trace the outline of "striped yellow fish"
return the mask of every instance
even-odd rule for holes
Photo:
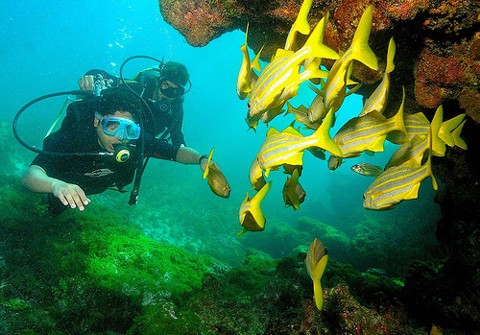
[[[245,35],[245,44],[239,47],[243,54],[243,58],[241,66],[238,74],[237,81],[237,94],[240,99],[243,100],[250,94],[255,83],[258,78],[258,76],[253,70],[261,71],[260,66],[259,58],[263,47],[254,58],[251,62],[248,49],[247,39],[248,37],[249,24],[247,24]]]
[[[368,41],[371,29],[373,12],[373,8],[370,4],[363,13],[350,46],[340,59],[336,60],[329,73],[327,78],[325,90],[325,105],[328,111],[333,106],[335,111],[340,107],[341,103],[339,100],[344,96],[349,78],[348,71],[351,71],[352,60],[357,60],[374,70],[378,70],[378,60],[368,44]]]
[[[313,282],[313,286],[314,296],[315,303],[318,310],[322,310],[323,304],[323,289],[321,285],[321,279],[325,270],[328,260],[328,252],[325,246],[317,238],[310,244],[305,260],[306,268]]]
[[[229,198],[231,189],[226,178],[222,172],[219,168],[216,163],[211,163],[212,155],[213,157],[214,148],[212,148],[207,159],[206,168],[203,175],[203,179],[208,178],[207,181],[208,184],[213,193],[219,196],[225,198]]]
[[[265,176],[268,177],[269,171],[285,164],[296,165],[302,165],[303,151],[311,147],[318,147],[324,149],[337,156],[342,156],[342,152],[330,137],[329,132],[333,117],[333,111],[329,111],[322,124],[312,135],[305,137],[291,126],[280,132],[274,128],[270,128],[265,141],[257,155],[260,166],[265,172]]]
[[[255,195],[253,198],[250,198],[248,192],[245,198],[241,205],[239,213],[239,220],[244,229],[237,233],[237,236],[242,234],[247,231],[251,231],[254,232],[259,231],[263,231],[265,228],[266,219],[265,219],[262,211],[260,206],[262,202],[269,190],[271,186],[271,181],[263,186]]]
[[[343,157],[354,157],[367,150],[374,152],[380,152],[384,150],[384,143],[387,133],[395,131],[406,133],[403,121],[403,110],[405,93],[401,104],[395,116],[387,119],[377,111],[372,112],[363,116],[350,119],[337,133],[334,137],[334,141],[340,148],[343,153]]]
[[[266,183],[265,179],[263,175],[263,170],[261,169],[257,159],[255,158],[252,164],[251,165],[249,174],[249,178],[252,188],[253,188],[258,191],[259,190],[263,187]]]
[[[317,130],[320,125],[322,120],[317,120],[313,122],[310,121],[309,112],[309,108],[305,107],[306,106],[301,105],[297,108],[293,107],[287,100],[286,105],[287,103],[287,109],[286,114],[291,114],[295,115],[295,118],[296,122],[300,123],[306,126],[307,128]]]
[[[286,40],[284,48],[286,50],[293,50],[297,49],[295,45],[297,41],[297,35],[300,34],[305,35],[305,36],[310,34],[310,26],[307,19],[313,0],[304,0],[301,6],[300,10],[294,23],[293,23]]]
[[[428,135],[430,127],[430,123],[423,113],[419,112],[419,113],[412,114],[404,113],[404,122],[406,133],[396,132],[387,134],[387,140],[393,143],[397,144],[401,144],[410,141],[413,137],[418,136],[422,138],[426,137]]]
[[[323,120],[323,119],[328,111],[325,106],[323,93],[321,89],[319,89],[315,86],[310,83],[309,82],[309,86],[316,94],[309,108],[308,115],[310,123],[311,122],[317,122]],[[323,83],[321,80],[321,84],[323,84]]]
[[[399,166],[395,166],[388,169],[378,176],[365,192],[363,196],[364,198],[363,206],[368,209],[379,210],[392,208],[400,202],[404,200],[416,199],[420,188],[421,182],[429,176],[432,178],[433,189],[437,190],[438,186],[431,169],[431,155],[429,155],[428,160],[420,167],[416,161],[412,159]]]
[[[306,80],[314,78],[323,77],[323,71],[317,68],[312,67],[300,73],[300,68],[304,61],[310,58],[314,57],[334,59],[338,58],[338,54],[334,51],[322,43],[326,22],[325,16],[320,21],[302,48],[295,52],[278,50],[276,56],[269,65],[267,65],[260,75],[252,91],[248,104],[248,118],[253,119],[258,118],[267,110],[282,105],[287,100],[295,95],[299,85]]]
[[[424,154],[429,148],[428,143],[428,137],[421,138],[417,134],[413,139],[408,142],[403,143],[393,154],[388,162],[384,168],[387,169],[394,166],[398,166],[412,159],[419,165],[421,164]]]
[[[381,82],[379,85],[369,97],[365,103],[363,108],[359,115],[360,116],[365,115],[375,110],[382,114],[386,105],[389,92],[390,84],[390,73],[395,69],[394,63],[394,59],[396,47],[393,37],[392,36],[389,43],[387,55],[387,63],[385,71]]]
[[[284,202],[286,206],[292,206],[293,209],[296,210],[300,209],[300,205],[304,200],[306,193],[303,188],[299,183],[298,178],[299,180],[299,172],[296,168],[291,175],[291,178],[287,178],[282,191]]]

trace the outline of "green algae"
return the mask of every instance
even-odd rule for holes
[[[194,255],[179,247],[154,241],[143,235],[140,229],[128,218],[100,205],[91,204],[85,213],[70,211],[55,218],[47,212],[41,196],[32,194],[23,189],[17,178],[4,177],[8,184],[0,189],[0,193],[5,205],[0,210],[0,215],[3,219],[0,228],[2,260],[0,268],[1,280],[0,298],[2,319],[0,326],[4,333],[61,334],[74,333],[79,329],[89,329],[84,333],[99,334],[108,331],[123,333],[132,327],[134,318],[147,311],[147,307],[165,301],[180,302],[195,291],[201,288],[204,276],[210,273],[214,262],[210,257]]]

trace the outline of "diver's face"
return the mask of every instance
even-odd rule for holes
[[[171,99],[179,98],[179,97],[183,96],[184,92],[185,92],[185,88],[176,84],[169,80],[165,79],[160,79],[157,85],[157,90],[156,94],[162,97],[165,97]]]
[[[93,123],[96,128],[98,137],[98,142],[101,147],[112,153],[114,152],[114,145],[119,144],[128,144],[129,140],[121,140],[114,136],[106,134],[103,128],[100,120],[96,116]],[[123,111],[117,111],[113,114],[105,115],[104,118],[106,119],[110,117],[115,117],[125,119],[130,121],[134,121],[131,113]],[[115,129],[109,129],[112,131]]]

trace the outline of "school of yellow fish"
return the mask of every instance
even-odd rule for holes
[[[255,129],[260,121],[268,125],[277,116],[283,114],[294,114],[295,120],[290,126],[280,131],[270,126],[264,143],[257,154],[250,168],[249,179],[253,189],[259,193],[252,197],[248,193],[240,208],[239,217],[243,231],[262,231],[265,227],[265,219],[260,206],[270,187],[271,181],[267,183],[270,172],[281,168],[292,177],[286,179],[283,191],[284,204],[298,210],[306,195],[305,191],[299,182],[303,167],[303,155],[306,149],[317,157],[325,159],[325,153],[329,155],[328,166],[333,171],[346,159],[366,153],[382,152],[386,140],[400,146],[383,169],[367,163],[355,164],[351,170],[362,175],[376,177],[363,195],[365,208],[379,210],[392,208],[402,201],[417,198],[421,182],[430,176],[435,190],[437,183],[431,169],[431,156],[445,156],[446,146],[456,146],[466,150],[467,146],[460,136],[465,120],[465,113],[444,122],[443,107],[439,106],[431,123],[422,113],[411,114],[404,110],[405,91],[402,101],[395,115],[387,119],[382,113],[387,103],[390,85],[390,75],[395,68],[394,61],[396,46],[392,37],[387,48],[387,59],[381,82],[366,101],[357,116],[345,123],[334,136],[330,136],[330,130],[346,96],[354,92],[360,86],[351,77],[353,67],[359,62],[374,70],[379,71],[377,58],[368,43],[372,24],[373,6],[368,6],[363,13],[349,48],[340,55],[323,43],[323,37],[329,17],[328,13],[318,22],[312,32],[307,19],[313,0],[305,0],[282,48],[277,49],[270,62],[261,70],[259,59],[261,51],[251,60],[247,46],[248,26],[246,32],[245,44],[240,48],[243,53],[243,61],[237,78],[237,93],[240,99],[248,99],[246,121],[248,126]],[[316,95],[309,106],[293,107],[289,100],[297,95],[299,87],[305,82]],[[329,72],[322,65],[322,59],[335,60]],[[295,124],[300,124],[310,131],[305,136]],[[306,42],[299,46],[300,37],[306,37]]]
[[[265,230],[266,221],[261,208],[261,203],[269,191],[272,182],[267,180],[271,172],[282,168],[288,176],[283,189],[284,204],[298,210],[306,195],[299,181],[303,168],[303,155],[306,150],[322,160],[328,155],[328,168],[334,170],[346,159],[366,153],[383,152],[387,140],[399,146],[384,168],[367,163],[360,163],[352,166],[352,172],[376,178],[363,194],[363,206],[368,209],[379,210],[392,208],[403,200],[416,199],[422,181],[430,176],[434,190],[438,188],[431,166],[431,156],[444,157],[447,145],[467,150],[467,145],[460,136],[465,122],[465,113],[448,120],[443,121],[443,107],[439,105],[431,122],[421,113],[412,114],[404,110],[405,91],[403,89],[403,99],[394,116],[387,118],[383,115],[388,98],[390,86],[390,75],[395,68],[394,61],[396,46],[392,37],[388,44],[386,65],[381,82],[366,101],[357,116],[346,122],[332,138],[330,131],[346,95],[353,93],[361,86],[351,78],[352,68],[359,62],[375,71],[379,71],[377,58],[368,43],[372,24],[373,6],[368,6],[362,15],[349,48],[340,54],[323,44],[323,37],[329,17],[328,13],[318,22],[312,32],[307,19],[313,0],[304,0],[299,13],[287,37],[284,47],[277,49],[271,61],[262,70],[259,60],[262,49],[251,61],[247,45],[248,27],[246,31],[245,44],[240,48],[243,53],[243,61],[237,78],[237,94],[240,99],[248,99],[246,122],[249,127],[255,129],[260,121],[268,126],[276,116],[283,114],[293,114],[296,120],[288,127],[280,131],[272,127],[268,130],[266,139],[252,163],[249,174],[250,183],[256,194],[251,198],[248,192],[239,210],[239,220],[243,229],[238,234]],[[327,248],[315,238],[308,250],[305,264],[314,284],[314,299],[318,310],[322,309],[323,294],[320,282],[328,260]],[[316,95],[309,106],[293,107],[289,100],[297,95],[300,86],[306,83]],[[322,59],[334,60],[329,72],[322,65]],[[306,127],[308,134],[302,134],[296,122]],[[300,46],[298,42],[306,37],[306,42]]]

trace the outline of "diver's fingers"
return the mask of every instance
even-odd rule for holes
[[[89,204],[90,200],[86,196],[83,190],[77,185],[73,184],[64,183],[55,188],[54,186],[53,193],[64,205],[68,205],[72,208],[78,207],[82,212],[84,209],[84,205]]]
[[[78,84],[80,88],[79,89],[92,91],[94,87],[94,76],[92,75],[85,75],[78,80]]]
[[[84,205],[88,205],[89,201],[84,192],[78,185],[73,184],[69,184],[67,188],[69,192],[68,191],[67,199],[69,203],[71,208],[76,208],[77,206],[79,210],[82,211],[84,210]]]

